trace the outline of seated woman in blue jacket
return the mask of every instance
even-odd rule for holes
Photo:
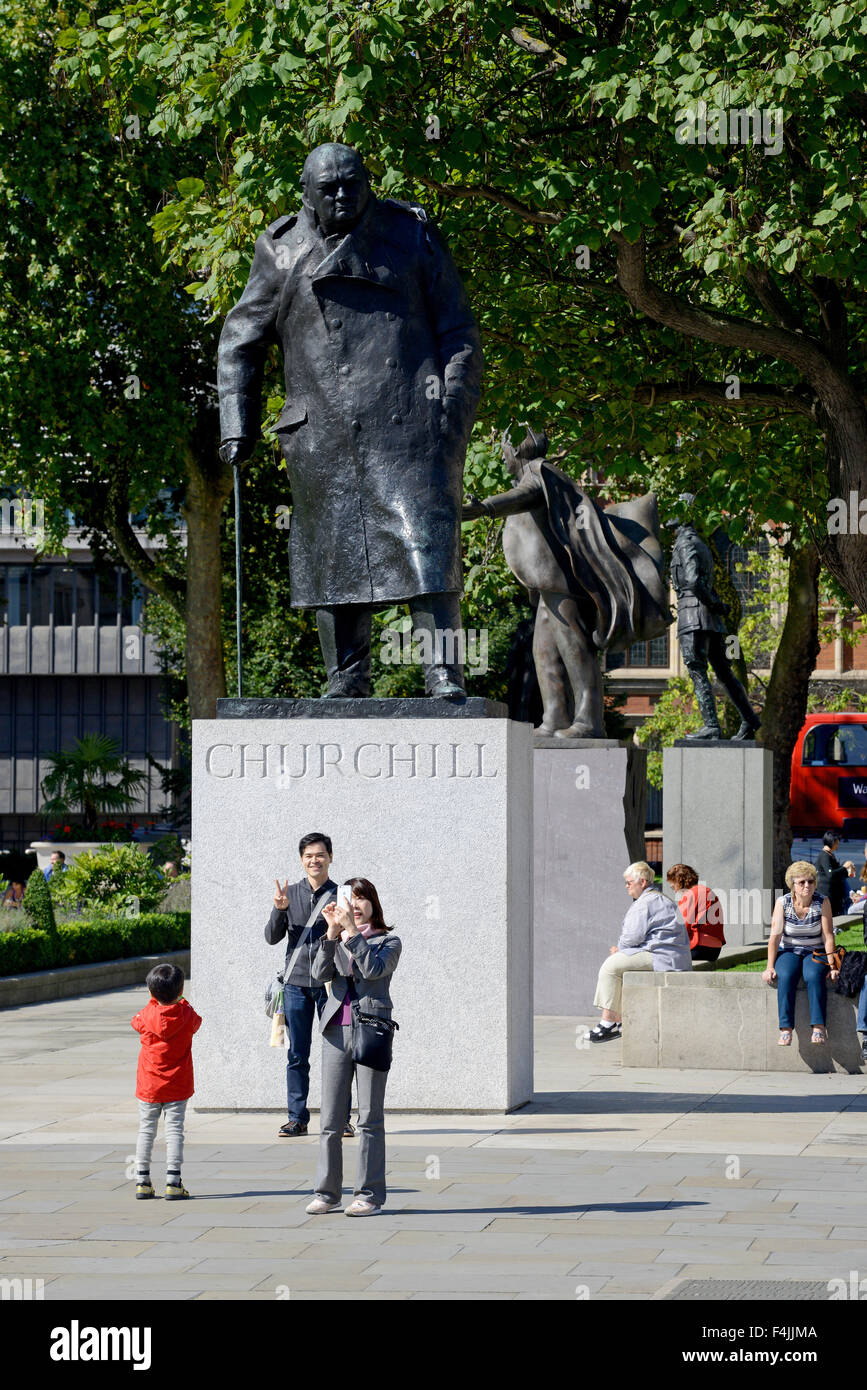
[[[642,861],[631,864],[624,873],[626,888],[633,901],[625,916],[618,944],[610,948],[609,958],[600,967],[594,1004],[602,1009],[601,1021],[584,1036],[595,1042],[620,1035],[622,1019],[621,1006],[623,973],[628,970],[649,970],[670,971],[691,970],[692,964],[688,932],[678,907],[654,887],[654,873],[647,863]]]
[[[326,935],[320,938],[311,965],[311,977],[318,983],[331,982],[331,990],[319,1021],[323,1040],[320,1121],[320,1148],[314,1199],[305,1210],[314,1216],[340,1209],[342,1197],[342,1142],[353,1074],[357,1085],[360,1142],[354,1200],[344,1211],[347,1216],[376,1215],[386,1200],[385,1169],[384,1097],[387,1073],[354,1062],[351,1053],[351,1006],[357,998],[363,1012],[391,1019],[392,1007],[389,985],[400,956],[402,944],[385,922],[377,890],[368,879],[355,877],[345,885],[352,892],[348,908],[343,902],[331,903],[322,910],[328,925]]]

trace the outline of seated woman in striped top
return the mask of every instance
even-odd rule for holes
[[[790,864],[785,879],[789,892],[777,901],[774,909],[768,946],[768,965],[762,977],[769,985],[778,979],[779,1046],[791,1045],[794,1024],[796,990],[802,974],[807,991],[812,1029],[811,1042],[819,1045],[827,1040],[825,1024],[828,970],[827,963],[812,960],[814,951],[828,956],[835,950],[830,900],[817,892],[817,870],[805,860]],[[838,972],[830,971],[830,978],[835,981]]]

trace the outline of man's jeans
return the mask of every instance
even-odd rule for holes
[[[324,985],[310,988],[287,984],[284,988],[284,1008],[286,1027],[289,1035],[290,1045],[287,1051],[286,1077],[288,1118],[308,1126],[310,1117],[307,1102],[309,1087],[309,1060],[314,1016],[321,1016],[327,997]]]

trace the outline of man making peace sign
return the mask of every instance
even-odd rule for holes
[[[317,916],[293,965],[292,959],[316,903],[337,891],[337,884],[328,876],[332,859],[332,841],[326,834],[310,833],[300,839],[299,852],[305,876],[293,884],[276,882],[273,911],[265,928],[265,940],[273,946],[287,936],[286,964],[284,974],[284,1009],[289,1040],[286,1071],[288,1121],[278,1131],[279,1137],[293,1137],[306,1134],[308,1127],[309,1060],[314,1014],[321,1015],[327,997],[325,988],[313,981],[310,971],[312,957],[319,939],[326,933],[327,923],[321,915]],[[354,1132],[347,1117],[346,1135],[351,1136]]]

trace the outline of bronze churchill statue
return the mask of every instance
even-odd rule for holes
[[[454,658],[462,585],[460,529],[463,463],[478,399],[482,357],[478,330],[452,257],[421,207],[375,197],[359,153],[338,143],[314,148],[303,166],[301,211],[276,219],[258,239],[246,289],[226,319],[220,341],[218,370],[223,460],[233,464],[249,458],[260,432],[262,378],[267,350],[275,342],[282,348],[286,402],[276,425],[291,484],[290,585],[292,606],[315,608],[330,697],[370,694],[371,614],[376,606],[408,602],[416,632],[426,632],[425,692],[454,699],[463,696],[463,671]]]

